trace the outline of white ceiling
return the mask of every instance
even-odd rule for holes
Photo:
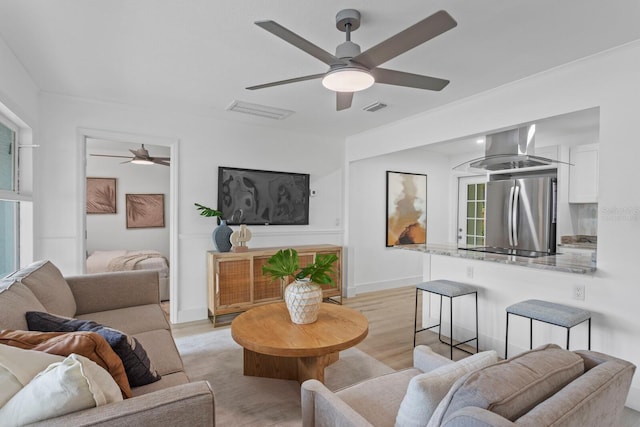
[[[0,34],[42,91],[85,98],[180,111],[298,131],[343,137],[392,122],[640,38],[640,2],[636,0],[403,0],[394,2],[386,0],[271,0],[0,0]],[[378,84],[355,95],[352,109],[336,112],[334,94],[314,80],[249,92],[246,86],[324,72],[326,65],[253,24],[257,20],[272,19],[331,53],[345,38],[335,27],[335,13],[344,8],[357,8],[362,14],[361,26],[351,37],[365,50],[442,8],[446,10],[459,22],[456,28],[386,63],[383,67],[452,80],[441,93]],[[290,118],[279,121],[224,111],[234,99],[296,111]],[[378,100],[390,106],[372,114],[361,109]]]

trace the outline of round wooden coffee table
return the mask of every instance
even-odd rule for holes
[[[275,303],[253,308],[235,318],[231,325],[231,333],[234,340],[244,348],[244,375],[294,380],[301,383],[308,379],[316,379],[324,383],[324,368],[339,359],[339,351],[352,347],[362,341],[368,334],[368,319],[358,311],[339,305],[328,303],[322,303],[317,322],[300,326],[291,321],[285,303]]]

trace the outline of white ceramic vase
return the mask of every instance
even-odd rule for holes
[[[321,287],[307,278],[303,279],[297,279],[285,288],[285,300],[292,322],[298,324],[308,324],[316,321],[322,300],[323,293]]]

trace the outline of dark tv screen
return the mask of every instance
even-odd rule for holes
[[[223,167],[219,167],[218,180],[218,210],[222,211],[222,218],[226,220],[229,225],[245,224],[250,225],[309,225],[309,174],[294,173]]]

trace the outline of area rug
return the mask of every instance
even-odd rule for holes
[[[229,327],[224,327],[203,333],[176,338],[176,343],[184,362],[186,374],[193,380],[207,379],[214,389],[216,425],[225,426],[301,426],[300,386],[296,381],[292,381],[244,376],[242,347],[235,343],[231,337]],[[325,369],[325,383],[329,389],[335,390],[360,381],[395,371],[394,370],[354,347],[341,352],[339,360]]]

